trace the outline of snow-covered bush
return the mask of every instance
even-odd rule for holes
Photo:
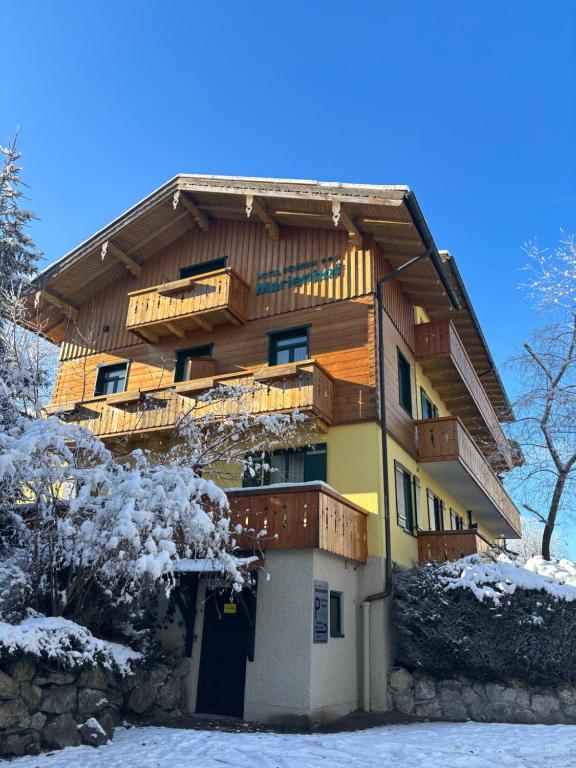
[[[18,327],[31,321],[30,284],[36,252],[25,230],[33,215],[20,208],[19,156],[14,147],[0,149],[6,158],[0,172],[0,620],[14,624],[27,618],[30,610],[48,616],[69,618],[107,637],[141,616],[155,590],[172,588],[180,559],[217,559],[232,589],[240,590],[247,579],[235,554],[237,531],[230,528],[227,497],[212,479],[233,470],[237,477],[248,453],[260,453],[292,438],[304,419],[299,413],[268,416],[254,414],[243,405],[249,392],[240,393],[233,387],[218,387],[199,398],[189,412],[180,415],[177,433],[163,454],[128,449],[117,456],[89,431],[75,424],[41,416],[41,393],[47,377],[40,358],[22,352]],[[216,420],[209,415],[215,401],[226,418]]]
[[[65,670],[71,670],[93,668],[97,666],[125,675],[133,671],[131,664],[141,659],[141,654],[123,645],[102,640],[95,637],[84,627],[62,618],[31,617],[16,625],[0,621],[0,663],[14,658],[19,659],[28,657]]]
[[[516,678],[534,684],[576,683],[576,564],[566,560],[555,563],[532,557],[524,566],[505,560],[491,563],[474,556],[454,563],[419,565],[409,569],[397,568],[394,575],[397,646],[397,662],[413,671],[418,670],[440,678],[460,673],[481,681],[505,682]]]

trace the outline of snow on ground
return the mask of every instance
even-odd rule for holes
[[[331,734],[236,733],[147,727],[117,730],[113,742],[96,749],[90,746],[67,749],[35,757],[18,758],[9,764],[11,768],[316,768],[382,768],[386,766],[408,766],[419,768],[539,768],[546,764],[558,768],[575,768],[576,726],[484,724],[470,722],[461,724],[429,723],[374,728],[369,730]]]

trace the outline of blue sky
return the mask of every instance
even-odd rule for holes
[[[1,51],[0,141],[5,142],[20,125],[20,145],[33,209],[40,218],[32,231],[49,264],[177,172],[239,174],[410,185],[420,202],[439,248],[449,249],[457,259],[497,363],[502,363],[522,341],[530,326],[532,311],[516,288],[522,280],[523,242],[536,236],[542,244],[555,245],[561,228],[576,230],[576,2],[519,0],[377,2],[203,3],[182,0],[109,2],[20,1],[0,4]],[[515,385],[507,370],[503,375],[510,389]]]

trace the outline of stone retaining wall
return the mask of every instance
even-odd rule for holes
[[[418,672],[412,673],[401,667],[394,667],[389,674],[389,689],[394,710],[401,713],[431,720],[521,723],[541,723],[545,724],[564,723],[576,723],[576,687],[570,686],[546,689],[527,686],[520,682],[507,684],[478,683],[461,676],[451,679],[438,680]]]
[[[126,717],[145,716],[147,720],[165,723],[178,720],[186,709],[186,677],[188,670],[188,659],[159,664],[149,671],[141,670],[130,676],[120,677],[100,668],[72,673],[49,668],[44,664],[26,659],[0,664],[0,756],[4,757],[38,753],[41,749],[56,749],[85,743],[98,746],[112,737],[113,729]]]

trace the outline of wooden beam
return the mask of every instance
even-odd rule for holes
[[[202,329],[210,333],[213,329],[213,324],[204,318],[197,316],[193,316],[192,318],[195,323]]]
[[[151,343],[159,343],[159,336],[155,334],[150,330],[145,328],[138,328],[137,330],[138,334]]]
[[[347,210],[344,204],[340,204],[339,219],[341,224],[347,229],[350,241],[356,246],[360,248],[362,247],[362,235]]]
[[[207,218],[203,211],[185,194],[181,190],[177,190],[173,197],[173,206],[175,210],[179,203],[191,214],[198,227],[204,231],[208,230],[209,223]]]
[[[78,318],[78,308],[71,304],[70,304],[60,297],[53,293],[43,288],[41,292],[44,298],[50,303],[64,311],[69,318],[74,319]]]
[[[127,252],[130,256],[135,253],[172,227],[182,220],[190,216],[188,209],[165,224],[140,241]]]
[[[231,324],[238,326],[242,324],[241,321],[236,318],[234,314],[229,311],[225,309],[223,312],[224,315]]]
[[[141,274],[142,268],[140,264],[129,255],[124,252],[109,240],[102,245],[101,256],[103,261],[108,253],[113,257],[125,265],[126,269],[134,276],[137,277]]]
[[[178,327],[176,324],[172,323],[166,323],[166,326],[170,331],[172,333],[180,338],[185,338],[186,334],[184,330]]]
[[[246,212],[247,218],[250,218],[251,213],[254,212],[258,218],[265,226],[270,238],[277,241],[280,237],[280,232],[277,224],[270,214],[259,201],[256,197],[251,194],[246,194]]]

